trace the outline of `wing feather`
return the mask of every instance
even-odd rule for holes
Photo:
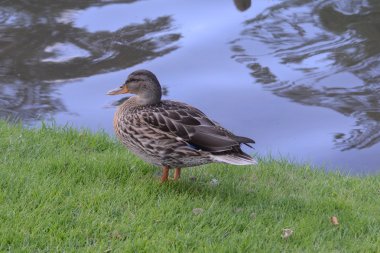
[[[222,152],[230,150],[240,146],[241,143],[255,143],[252,139],[235,135],[209,119],[203,112],[193,107],[183,103],[165,100],[159,106],[155,105],[155,110],[152,110],[148,107],[141,108],[138,113],[141,120],[150,126],[160,130],[161,131],[172,134],[174,138],[179,137],[194,148],[212,152]]]

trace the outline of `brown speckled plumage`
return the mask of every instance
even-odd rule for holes
[[[189,167],[214,162],[222,162],[240,165],[255,164],[255,160],[241,150],[240,145],[255,142],[249,138],[237,136],[214,122],[198,109],[184,103],[166,100],[161,100],[161,87],[154,74],[146,70],[141,70],[131,73],[125,84],[117,90],[109,92],[110,95],[125,93],[133,93],[137,95],[130,98],[120,105],[115,114],[114,121],[114,127],[117,136],[128,149],[144,160],[158,166],[162,166],[166,169]]]

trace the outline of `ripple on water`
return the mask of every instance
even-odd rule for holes
[[[377,13],[380,8],[380,3],[362,0],[352,1],[347,0],[339,1],[286,1],[270,8],[260,15],[245,22],[245,27],[241,33],[242,38],[234,41],[231,48],[235,54],[233,58],[247,66],[258,83],[262,83],[269,90],[281,97],[285,97],[302,104],[329,108],[343,114],[355,118],[356,124],[348,134],[339,134],[334,137],[335,146],[342,150],[361,149],[373,146],[380,141],[380,118],[377,113],[380,99],[379,87],[380,83],[380,48],[374,45],[380,45],[380,18]],[[257,47],[245,46],[249,43],[255,43]]]
[[[64,62],[77,58],[85,58],[91,56],[91,53],[87,50],[83,49],[76,45],[72,43],[61,43],[59,42],[45,48],[44,52],[52,56],[42,59],[42,62]]]

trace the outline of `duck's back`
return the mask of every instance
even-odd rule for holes
[[[115,115],[114,124],[116,133],[119,139],[133,152],[148,162],[158,165],[165,165],[173,167],[184,167],[193,166],[214,161],[213,155],[237,154],[245,155],[240,148],[240,143],[253,143],[254,141],[248,138],[236,136],[211,120],[201,111],[189,105],[179,102],[164,100],[157,104],[140,106],[136,104],[134,96],[122,104]]]

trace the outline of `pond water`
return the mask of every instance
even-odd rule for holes
[[[305,0],[284,1],[270,0],[212,0],[208,1],[194,0],[117,0],[97,1],[3,0],[0,7],[0,118],[19,118],[28,125],[39,125],[40,120],[53,120],[60,125],[68,124],[79,128],[102,129],[113,135],[112,120],[119,98],[105,95],[107,91],[123,83],[129,73],[138,69],[149,69],[157,75],[165,91],[165,99],[180,100],[198,107],[212,118],[237,134],[256,139],[255,152],[263,156],[284,157],[296,162],[313,164],[327,169],[359,174],[380,172],[380,2],[376,0],[323,0],[319,1]]]

